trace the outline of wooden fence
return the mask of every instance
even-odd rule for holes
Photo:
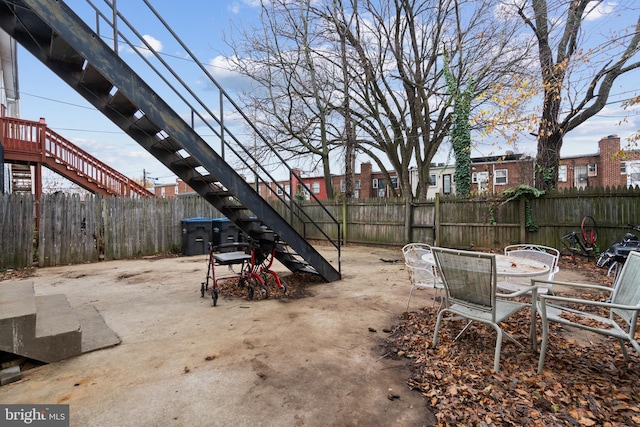
[[[34,239],[33,228],[34,206],[34,199],[32,195],[20,196],[4,195],[0,193],[0,269],[23,267],[30,266],[33,258]]]
[[[182,240],[182,220],[186,218],[216,218],[222,216],[215,208],[198,196],[192,196],[178,199],[172,198],[134,198],[91,196],[85,198],[59,193],[42,196],[40,203],[40,225],[37,231],[33,220],[35,202],[32,196],[10,195],[0,195],[0,269],[19,268],[34,265],[42,267],[108,260],[133,258],[167,252],[180,252]]]
[[[342,238],[345,243],[400,246],[412,240],[450,247],[484,250],[499,250],[509,244],[527,242],[563,248],[559,237],[571,231],[579,231],[581,219],[587,215],[594,217],[598,227],[598,246],[603,249],[627,231],[626,224],[640,224],[640,190],[623,188],[580,191],[554,192],[529,201],[532,220],[538,231],[526,230],[526,200],[521,199],[505,203],[497,197],[468,199],[445,198],[407,203],[401,200],[354,200],[346,202],[329,202],[325,206],[342,224]],[[161,199],[143,199],[91,196],[84,199],[74,195],[54,194],[43,196],[41,202],[40,230],[34,230],[33,214],[35,201],[32,196],[0,195],[0,269],[25,267],[30,265],[51,266],[114,259],[132,258],[166,252],[180,252],[182,242],[182,219],[196,217],[213,218],[220,217],[220,213],[198,196]],[[302,216],[294,213],[288,220],[308,239],[323,239],[312,227],[306,227]],[[308,217],[318,218],[327,216],[316,212],[319,206],[302,204]],[[337,238],[337,231],[328,225],[323,229],[331,238]]]
[[[459,248],[474,248],[480,250],[500,250],[506,245],[523,242],[546,245],[560,249],[563,247],[560,237],[572,231],[580,231],[580,224],[583,216],[592,216],[596,222],[598,233],[597,245],[603,250],[616,239],[621,238],[629,229],[626,224],[640,224],[640,189],[615,188],[606,189],[570,190],[562,192],[551,192],[541,197],[529,199],[528,203],[532,221],[537,231],[527,231],[527,204],[523,198],[508,202],[498,197],[480,197],[472,199],[459,199],[451,197],[424,201],[414,201],[408,204],[400,200],[355,200],[347,202],[328,202],[325,206],[342,224],[343,242],[351,243],[400,246],[412,241]],[[304,207],[313,219],[314,206]],[[307,234],[306,238],[315,238],[319,236]]]

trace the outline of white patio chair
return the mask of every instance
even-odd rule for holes
[[[624,265],[615,288],[611,288],[603,286],[561,282],[554,282],[532,279],[532,285],[545,284],[555,284],[572,287],[574,289],[585,289],[605,291],[611,294],[611,298],[604,302],[572,297],[564,297],[557,295],[539,295],[538,306],[542,320],[542,340],[538,366],[538,373],[542,372],[548,340],[548,322],[555,322],[600,334],[616,338],[621,348],[624,358],[628,361],[628,356],[625,341],[629,342],[640,355],[640,346],[635,337],[638,315],[640,311],[640,252],[630,252],[629,256]],[[580,306],[602,307],[609,310],[609,318],[566,306],[568,303]]]
[[[497,334],[494,358],[494,371],[498,372],[503,334],[519,346],[524,347],[500,328],[499,323],[518,311],[522,309],[531,307],[531,317],[530,336],[534,350],[536,345],[535,336],[535,317],[536,305],[523,303],[508,299],[530,292],[535,299],[537,292],[534,286],[506,295],[502,295],[497,294],[496,278],[496,262],[495,255],[491,254],[433,247],[432,250],[445,290],[446,299],[445,306],[438,314],[434,334],[433,347],[437,347],[438,333],[444,313],[448,312],[469,319],[468,323],[456,337],[455,341],[464,333],[473,321],[486,323],[496,330]]]
[[[409,243],[402,248],[405,265],[409,274],[411,285],[406,311],[408,311],[412,294],[414,288],[435,289],[435,293],[433,305],[435,305],[436,300],[440,291],[443,287],[441,280],[439,279],[435,265],[427,262],[423,259],[423,255],[431,253],[431,246],[421,243]],[[442,299],[439,304],[442,306]]]
[[[525,258],[533,260],[549,266],[549,272],[546,280],[553,281],[556,273],[560,270],[558,264],[560,256],[560,252],[556,249],[548,246],[528,244],[515,244],[504,247],[504,252],[505,256]],[[501,290],[510,292],[519,291],[526,288],[530,288],[531,284],[531,278],[505,277],[497,283],[497,287]],[[541,285],[537,290],[538,294],[544,294],[552,292],[551,286]]]

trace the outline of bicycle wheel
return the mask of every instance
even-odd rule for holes
[[[582,218],[581,227],[581,234],[587,248],[593,248],[597,239],[597,229],[595,221],[591,216],[586,216]]]

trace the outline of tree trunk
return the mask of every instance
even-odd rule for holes
[[[561,132],[556,132],[549,136],[545,136],[539,135],[538,139],[537,154],[534,167],[534,180],[535,188],[542,190],[551,190],[556,188],[558,173],[558,168],[560,157],[559,155],[563,140]]]
[[[543,66],[542,71],[544,90],[543,110],[538,132],[538,143],[536,161],[534,167],[534,184],[537,189],[544,190],[556,189],[557,173],[560,157],[560,151],[563,141],[564,132],[559,122],[559,117],[561,102],[562,85],[565,75],[565,64],[554,64],[551,55],[551,49],[546,45],[541,48],[540,55]]]

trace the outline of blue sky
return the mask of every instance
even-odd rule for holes
[[[53,73],[23,49],[18,50],[21,117],[28,120],[37,120],[41,117],[45,118],[49,127],[104,162],[130,177],[140,179],[144,169],[149,176],[162,183],[174,182],[175,176],[158,161],[107,119]],[[236,26],[252,22],[258,11],[256,2],[240,0],[235,2],[204,0],[191,0],[179,3],[174,0],[152,0],[154,6],[173,29],[203,63],[218,65],[211,68],[213,75],[228,90],[233,90],[239,80],[224,68],[224,62],[219,59],[230,51],[223,41],[223,33],[229,33],[231,22]],[[640,128],[640,119],[636,110],[623,112],[618,104],[611,104],[598,117],[590,120],[572,132],[565,139],[561,155],[591,154],[597,152],[597,143],[600,138],[612,134],[619,134],[624,139]],[[152,28],[139,28],[140,32],[149,35],[148,42],[166,54],[184,55],[175,46],[171,46]],[[618,80],[611,93],[628,97],[639,92],[638,77]],[[516,146],[515,151],[535,155],[535,137],[525,136]],[[124,10],[125,17],[134,16],[140,1],[117,0],[118,7]],[[483,146],[474,156],[500,154],[515,147],[498,146]],[[85,0],[71,0],[66,3],[83,17],[86,9]],[[197,85],[199,76],[184,76]],[[135,56],[129,52],[120,52],[123,57],[129,54]],[[597,28],[598,19],[590,24]],[[360,157],[358,162],[368,160]]]
[[[120,172],[135,179],[141,178],[144,170],[159,182],[175,182],[175,175],[124,133],[27,51],[19,46],[18,59],[19,85],[21,94],[20,105],[20,118],[37,121],[41,117],[45,118],[48,127]],[[215,62],[227,47],[222,41],[222,34],[229,31],[231,20],[237,25],[244,20],[256,15],[256,8],[245,2],[226,2],[202,0],[183,2],[189,7],[178,7],[176,1],[154,0],[153,5],[174,30],[203,63]],[[232,85],[232,76],[225,70],[214,66],[211,70],[219,72],[216,76],[222,84]],[[86,9],[85,0],[65,1],[81,17]],[[161,40],[152,40],[151,44],[160,43],[162,52],[184,55],[184,52],[170,52]],[[140,1],[118,0],[118,7],[124,9]],[[154,35],[153,29],[140,29],[143,34]],[[136,56],[129,52],[120,52],[123,58]],[[127,10],[124,16],[129,16],[132,12]]]

